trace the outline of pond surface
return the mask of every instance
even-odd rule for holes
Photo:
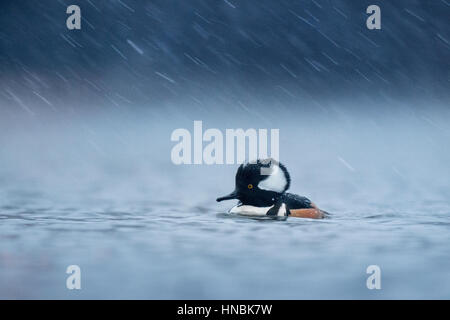
[[[260,220],[227,215],[201,205],[187,206],[168,202],[108,203],[104,201],[96,206],[49,206],[37,195],[27,194],[25,204],[20,204],[20,194],[8,205],[3,202],[0,211],[0,298],[58,298],[217,299],[277,299],[350,298],[450,298],[450,234],[449,203],[419,204],[407,211],[386,207],[355,212],[337,212],[329,219],[319,221],[290,218],[286,221]],[[82,275],[82,290],[66,290],[66,267],[74,264],[80,266]],[[366,268],[370,265],[379,265],[382,273],[382,290],[368,290],[366,286]]]

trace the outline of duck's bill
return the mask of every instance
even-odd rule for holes
[[[233,192],[225,196],[217,198],[216,201],[218,202],[226,200],[237,199],[238,194],[236,193],[238,192],[234,191]]]

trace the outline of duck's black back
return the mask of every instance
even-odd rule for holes
[[[289,209],[296,209],[313,208],[311,201],[308,198],[294,194],[290,193],[283,193],[280,198],[281,202],[286,203]]]

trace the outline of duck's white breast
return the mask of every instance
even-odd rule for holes
[[[273,208],[273,205],[268,207],[259,207],[247,205],[238,205],[230,209],[229,213],[237,214],[241,215],[250,216],[265,216],[270,209]],[[283,203],[278,211],[277,216],[285,216],[287,215],[286,211],[286,207],[284,203]]]

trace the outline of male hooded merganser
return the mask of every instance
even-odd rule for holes
[[[319,219],[324,218],[326,213],[318,208],[308,198],[286,192],[290,185],[290,176],[285,166],[275,160],[270,159],[266,160],[259,160],[255,163],[251,163],[241,164],[236,174],[235,183],[235,190],[227,196],[217,198],[218,202],[225,200],[237,199],[241,202],[230,210],[230,213],[234,213],[243,215],[272,216],[287,216],[305,218]]]

